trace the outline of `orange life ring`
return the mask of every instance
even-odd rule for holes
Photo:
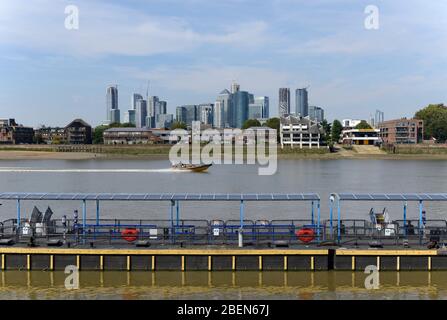
[[[135,228],[125,228],[121,233],[122,238],[127,241],[129,242],[133,242],[137,240],[138,234],[138,230]]]
[[[308,243],[314,240],[315,236],[315,233],[313,229],[309,228],[302,228],[296,232],[296,237],[297,235],[298,239],[304,243]]]

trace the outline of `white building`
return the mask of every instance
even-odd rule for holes
[[[315,147],[320,148],[320,142],[321,138],[322,130],[317,123],[306,118],[292,116],[280,117],[280,138],[281,148],[284,148],[285,145],[291,147],[298,146],[301,150],[304,146],[310,148]]]

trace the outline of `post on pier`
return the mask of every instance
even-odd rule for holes
[[[333,241],[333,209],[335,198],[332,194],[330,197],[330,232],[331,238]]]
[[[337,229],[338,243],[340,243],[341,237],[341,205],[339,197],[337,200],[337,201],[338,218],[337,219]]]
[[[314,207],[315,205],[313,200],[311,203],[311,223],[312,225],[316,224],[314,222]]]
[[[239,247],[243,247],[243,235],[244,217],[244,202],[242,199],[240,202],[240,227],[238,233],[238,245]]]
[[[423,227],[423,202],[421,199],[419,202],[419,230],[420,246],[422,243],[422,239],[424,230]]]
[[[407,202],[404,202],[403,213],[403,220],[404,232],[404,236],[407,236]]]
[[[83,212],[82,211],[83,221],[83,244],[87,243],[86,242],[85,236],[86,234],[86,224],[87,216],[86,218],[87,213],[86,204],[86,200],[84,199],[82,204],[82,208]]]
[[[176,227],[180,226],[179,225],[179,213],[180,215],[179,210],[179,200],[177,200],[176,203]]]
[[[21,204],[20,199],[17,199],[17,231],[20,235],[21,219]]]
[[[172,199],[170,202],[170,219],[171,223],[170,234],[172,241],[174,238],[173,239],[174,232],[174,211],[175,203]]]
[[[320,200],[318,200],[317,203],[317,240],[319,244],[320,242],[320,212],[321,214],[320,209]]]
[[[100,222],[100,205],[99,200],[96,200],[96,225],[99,226]]]

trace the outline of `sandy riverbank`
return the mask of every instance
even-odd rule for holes
[[[94,153],[78,152],[58,152],[36,151],[20,151],[14,150],[8,151],[2,150],[0,153],[0,160],[83,160],[102,159],[100,160],[115,159],[168,159],[168,154],[131,154],[127,155],[123,154]],[[370,160],[374,159],[377,160],[447,160],[447,154],[398,154],[376,153],[366,153],[346,152],[331,153],[278,153],[278,159],[286,159],[290,160],[297,159],[326,160],[336,160],[349,159]]]

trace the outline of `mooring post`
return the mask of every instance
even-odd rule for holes
[[[99,226],[100,218],[100,207],[99,200],[96,200],[96,225]]]
[[[313,200],[311,203],[311,224],[314,225],[314,205],[315,205]]]
[[[173,240],[174,230],[174,209],[175,203],[172,199],[170,203],[170,213],[171,227],[170,234],[171,240]]]
[[[419,229],[420,245],[422,244],[423,230],[423,202],[421,199],[419,202]]]
[[[82,212],[83,216],[83,244],[87,243],[86,242],[85,236],[86,234],[86,201],[84,198],[82,207],[83,209],[83,214]]]
[[[407,236],[407,222],[406,224],[407,218],[407,202],[404,202],[403,213],[403,220],[404,232],[404,236]]]
[[[333,240],[333,209],[334,201],[334,197],[335,196],[331,195],[330,200],[330,230],[331,240]]]
[[[17,234],[20,235],[21,219],[21,204],[20,199],[17,199]]]
[[[320,200],[318,200],[317,203],[317,238],[319,244],[320,242]]]
[[[240,227],[238,233],[238,245],[239,247],[243,247],[243,234],[244,216],[244,202],[245,201],[241,200],[240,205]]]
[[[337,229],[338,239],[338,243],[340,243],[341,237],[341,208],[340,199],[337,199],[337,203],[338,217]]]

